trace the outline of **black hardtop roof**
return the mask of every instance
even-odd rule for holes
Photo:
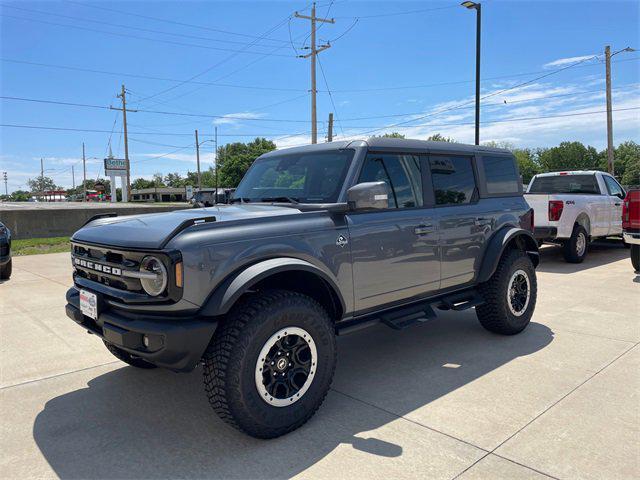
[[[478,153],[491,153],[510,154],[511,152],[507,149],[484,146],[480,146],[448,142],[430,141],[411,139],[390,138],[382,137],[371,137],[366,139],[343,141],[338,141],[307,145],[275,150],[261,156],[261,158],[277,155],[297,153],[307,153],[338,150],[346,148],[367,147],[373,150],[378,149],[382,149],[432,152],[436,153],[465,153],[469,154]]]

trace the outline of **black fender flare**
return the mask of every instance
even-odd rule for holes
[[[272,275],[287,271],[306,271],[316,275],[326,282],[340,302],[342,311],[345,311],[345,303],[338,286],[332,276],[313,264],[302,259],[287,257],[280,257],[261,261],[248,266],[231,275],[217,286],[199,313],[203,316],[216,316],[226,314],[240,297],[254,285]]]
[[[502,255],[512,241],[522,242],[521,246],[531,259],[535,268],[539,263],[539,254],[538,245],[532,233],[521,228],[507,226],[497,231],[491,238],[488,243],[478,276],[477,281],[480,283],[489,280],[497,268],[499,262]]]

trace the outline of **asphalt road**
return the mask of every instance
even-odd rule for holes
[[[545,247],[538,273],[539,291],[537,308],[530,327],[520,335],[505,337],[487,333],[478,324],[473,311],[441,314],[437,320],[399,332],[377,326],[339,339],[339,362],[333,386],[323,406],[306,426],[282,438],[266,441],[252,439],[226,426],[211,410],[202,389],[200,368],[189,374],[137,370],[114,359],[97,338],[85,333],[64,315],[64,293],[71,283],[68,253],[15,258],[13,279],[0,285],[0,477],[5,478],[305,478],[358,479],[421,478],[557,478],[640,479],[640,277],[634,274],[625,248],[612,244],[593,247],[584,264],[566,265],[555,247]]]

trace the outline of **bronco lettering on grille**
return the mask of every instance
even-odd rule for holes
[[[78,258],[74,258],[74,264],[78,266],[99,272],[118,276],[122,276],[122,270],[117,267],[113,267],[90,261]]]

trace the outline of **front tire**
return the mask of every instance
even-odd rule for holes
[[[585,228],[579,225],[575,225],[571,236],[563,245],[563,253],[565,260],[569,263],[581,263],[586,256],[588,248],[589,239],[588,234]]]
[[[306,422],[322,404],[332,381],[336,363],[336,343],[333,323],[324,308],[311,298],[296,292],[272,290],[254,294],[240,301],[227,316],[212,340],[203,358],[205,389],[211,405],[220,418],[235,428],[257,438],[274,438],[295,430]]]
[[[1,266],[0,267],[0,280],[9,280],[12,273],[12,259],[8,259],[10,260],[5,264]]]
[[[639,272],[640,270],[640,245],[635,244],[631,244],[630,247],[630,254],[631,260],[634,270],[634,271]]]
[[[480,285],[479,289],[484,298],[485,303],[476,307],[476,314],[482,326],[492,332],[505,335],[514,335],[525,329],[529,323],[534,310],[537,296],[537,284],[535,270],[532,262],[528,255],[522,250],[510,250],[503,255],[493,276],[486,282]]]
[[[106,347],[115,357],[127,364],[133,366],[137,368],[146,369],[152,369],[157,368],[157,366],[145,360],[140,357],[135,356],[123,350],[108,342],[103,340]]]

